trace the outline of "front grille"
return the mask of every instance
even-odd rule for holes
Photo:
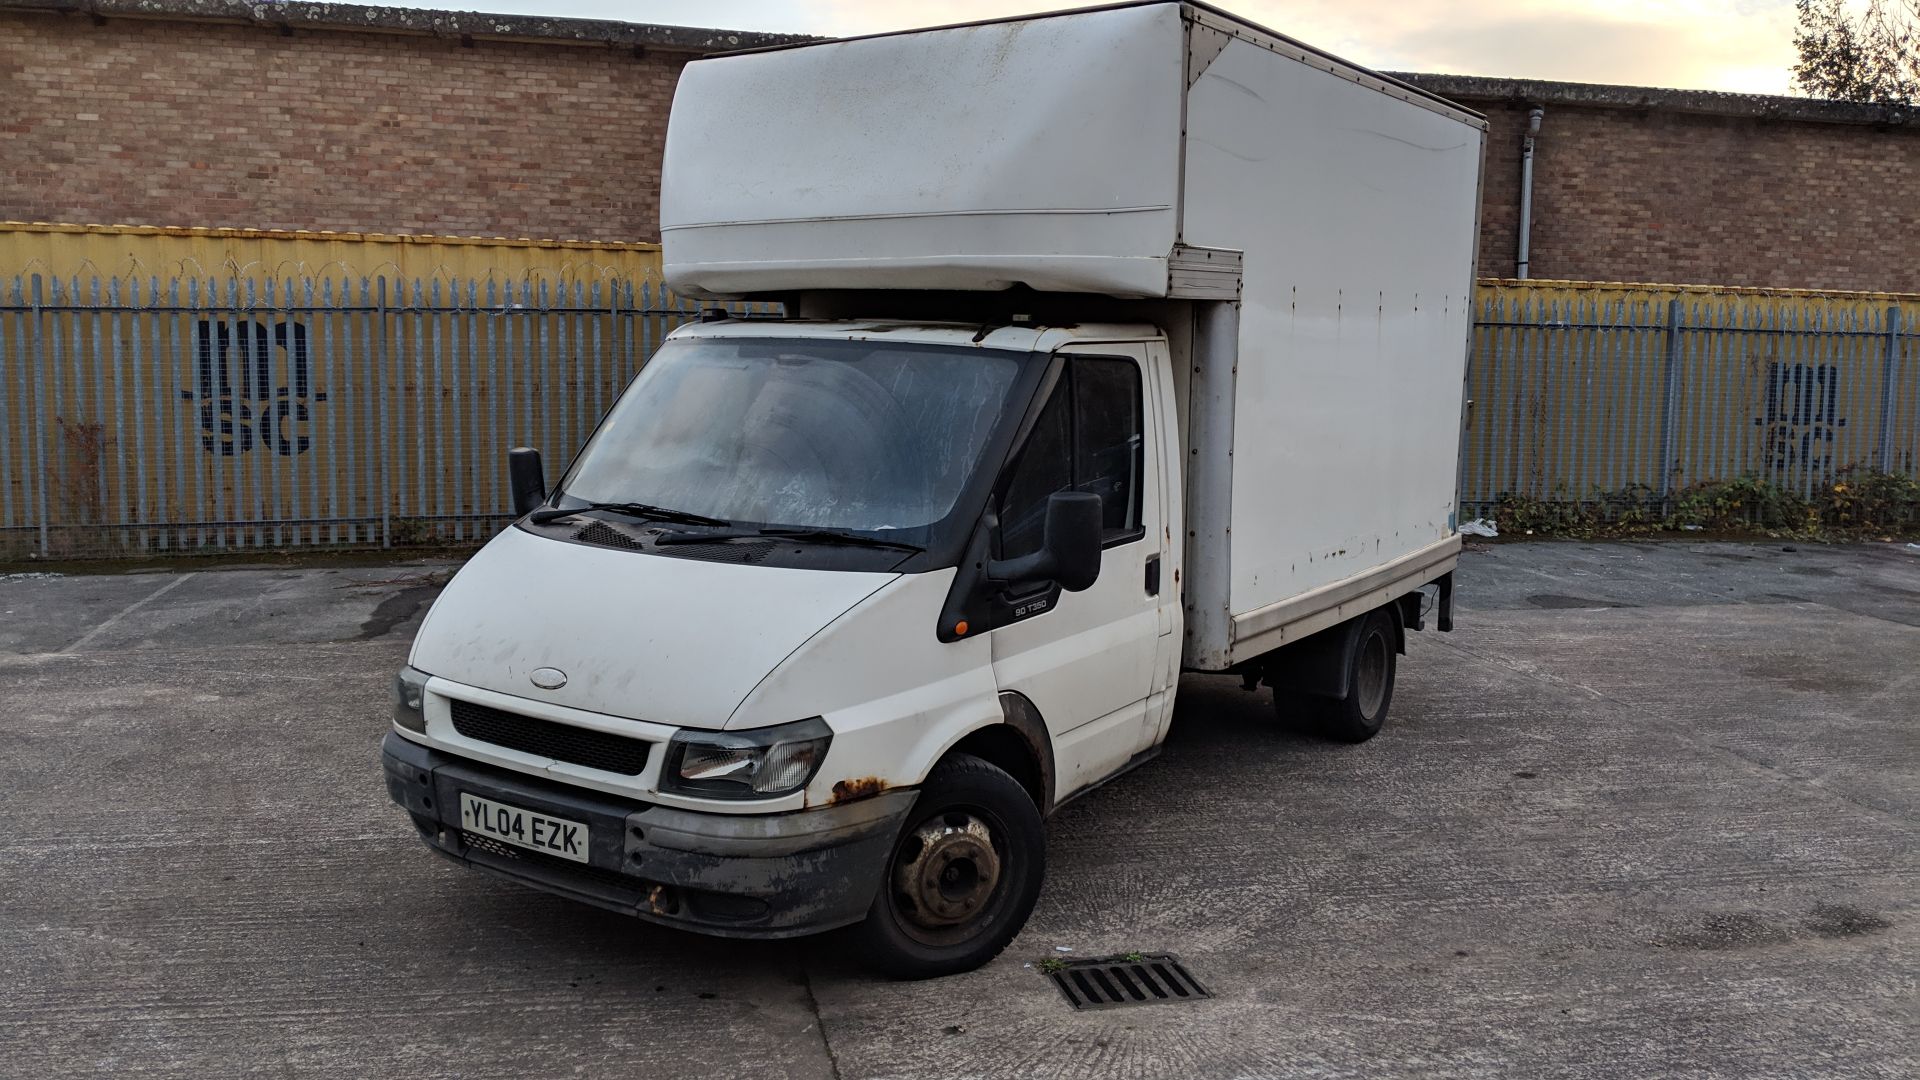
[[[598,892],[612,894],[621,899],[635,900],[650,887],[648,883],[608,869],[561,859],[515,847],[478,833],[460,831],[458,835],[467,844],[470,855],[477,852],[489,857],[492,862],[523,862],[545,868],[547,873],[599,886]]]
[[[1051,958],[1040,965],[1076,1011],[1199,1000],[1211,997],[1176,958],[1169,955],[1130,954],[1122,957],[1064,962]]]
[[[540,719],[456,699],[450,701],[452,722],[456,731],[464,737],[555,760],[624,775],[638,775],[644,768],[651,745],[647,741]]]

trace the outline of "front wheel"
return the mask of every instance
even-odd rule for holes
[[[872,964],[895,977],[914,979],[935,977],[977,969],[999,954],[1023,926],[1036,903],[1045,872],[1045,838],[1041,815],[1025,789],[1006,772],[979,757],[962,753],[945,758],[928,777],[889,858],[882,885],[858,934]]]

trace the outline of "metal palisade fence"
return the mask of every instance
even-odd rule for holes
[[[1693,485],[1749,477],[1806,497],[1855,468],[1913,474],[1920,454],[1920,300],[1874,295],[1508,282],[1482,284],[1476,303],[1461,464],[1461,502],[1465,514],[1488,514],[1504,495],[1549,502],[1587,501],[1624,493],[1657,506]]]
[[[558,283],[368,277],[63,279],[36,275],[0,280],[0,558],[62,558],[241,549],[474,543],[511,520],[505,451],[519,444],[541,449],[551,474],[562,468],[670,329],[697,314],[698,307],[643,279]]]
[[[255,549],[478,543],[511,519],[504,454],[516,444],[540,448],[553,478],[667,333],[699,309],[657,285],[640,269],[591,281],[469,279],[442,273],[428,280],[356,275],[71,278],[29,274],[0,280],[0,561]],[[1572,502],[1625,491],[1657,504],[1693,485],[1748,475],[1805,495],[1854,467],[1912,473],[1920,456],[1920,300],[1900,297],[1537,282],[1485,282],[1477,295],[1460,479],[1463,514],[1486,514],[1506,496]],[[772,312],[769,306],[732,305],[737,313]]]

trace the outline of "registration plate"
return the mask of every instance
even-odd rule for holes
[[[465,830],[487,836],[509,844],[582,863],[588,862],[588,825],[551,817],[468,794],[462,792],[460,803],[462,826]]]

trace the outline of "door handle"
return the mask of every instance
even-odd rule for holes
[[[1148,558],[1145,564],[1145,593],[1150,596],[1158,596],[1161,585],[1161,556],[1153,555]]]

